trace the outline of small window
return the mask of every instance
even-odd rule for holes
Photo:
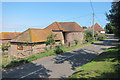
[[[23,45],[22,44],[18,44],[17,49],[19,50],[23,50]]]

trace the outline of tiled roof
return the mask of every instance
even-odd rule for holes
[[[79,25],[75,22],[55,22],[53,23],[44,29],[47,29],[58,30],[67,31],[84,31],[84,29]]]
[[[104,30],[97,22],[94,26],[94,29],[96,31],[104,31]],[[93,27],[93,26],[91,27],[92,29]]]
[[[0,39],[12,39],[21,33],[22,32],[4,32],[0,33]]]
[[[36,42],[45,42],[46,41],[48,36],[51,34],[52,34],[52,31],[47,29],[35,29],[29,28],[29,29],[25,31],[18,36],[11,40],[13,41],[10,42],[27,42],[31,43]],[[58,40],[59,40],[59,37],[57,36],[53,39]],[[54,34],[55,33],[53,33],[53,34]]]

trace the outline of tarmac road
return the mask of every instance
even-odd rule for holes
[[[60,55],[56,55],[48,57],[42,58],[27,64],[16,67],[15,68],[4,71],[3,72],[2,77],[5,78],[17,78],[18,80],[26,78],[65,78],[71,75],[73,74],[71,73],[75,73],[74,72],[77,67],[83,66],[82,65],[87,63],[94,57],[98,55],[102,52],[108,48],[113,47],[115,46],[118,39],[113,36],[115,35],[108,35],[108,39],[104,40],[105,41],[100,41],[100,42],[89,45],[75,50],[70,51]]]

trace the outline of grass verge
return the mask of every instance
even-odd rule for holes
[[[49,51],[42,53],[41,53],[34,55],[28,57],[18,61],[12,61],[7,63],[7,64],[1,66],[5,69],[6,68],[8,68],[15,67],[21,65],[21,64],[25,64],[38,59],[44,57],[55,55],[57,54],[53,51],[55,50],[49,50]],[[66,48],[65,46],[62,46],[62,49],[64,52],[72,50],[78,48],[91,44],[93,42],[96,43],[94,42],[99,42],[97,41],[92,41],[92,42],[90,42],[83,44],[70,47]]]
[[[75,73],[72,73],[74,74],[70,76],[69,79],[74,78],[90,78],[88,79],[93,78],[119,78],[120,74],[120,57],[119,59],[120,55],[120,44],[119,46],[111,48],[106,50],[102,53],[91,60],[92,61],[86,64],[81,67],[77,68]]]

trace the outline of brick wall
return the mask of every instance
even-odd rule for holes
[[[51,46],[46,46],[46,44],[44,43],[40,43],[36,44],[33,46],[30,44],[26,44],[28,45],[23,44],[23,50],[18,50],[17,47],[17,43],[11,43],[11,46],[8,50],[8,54],[12,56],[22,58],[32,55],[46,51],[45,50],[45,46],[49,51],[50,47]],[[58,45],[60,41],[56,42],[55,46],[56,45]]]
[[[2,45],[8,45],[6,44],[10,43],[11,40],[4,39],[6,40],[1,40],[1,42],[0,43],[4,44]],[[2,44],[0,44],[0,45],[1,45]]]
[[[63,33],[60,31],[53,31],[53,33],[57,34],[57,35],[61,41],[62,43],[63,44],[64,44],[64,40]]]
[[[84,40],[84,36],[83,32],[65,32],[64,35],[65,33],[64,37],[65,35],[65,39],[67,46],[70,41],[71,46],[74,46],[75,45],[75,41],[73,40],[78,40],[80,42],[77,44],[82,44]]]

